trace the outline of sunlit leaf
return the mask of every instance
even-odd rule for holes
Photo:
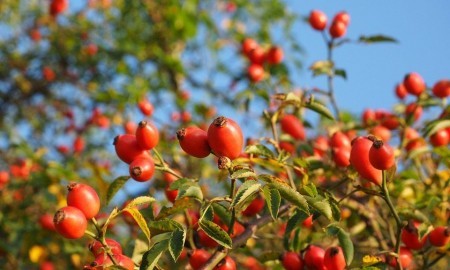
[[[237,207],[237,208],[244,203],[250,197],[255,193],[259,191],[259,189],[261,186],[261,184],[254,180],[248,180],[243,183],[239,188],[235,195],[231,204],[232,207]]]
[[[262,188],[264,199],[265,197],[266,204],[273,219],[276,220],[278,216],[278,212],[281,204],[281,197],[279,192],[277,189],[273,189],[268,186],[264,186],[263,190]]]
[[[221,227],[214,223],[214,222],[203,219],[202,218],[199,222],[200,227],[205,233],[219,244],[227,248],[232,248],[232,241],[230,237],[227,232],[224,231]]]
[[[177,260],[181,253],[183,249],[185,241],[186,235],[186,231],[178,229],[172,232],[172,237],[170,238],[169,247],[169,251],[174,261],[178,261]]]
[[[144,218],[137,208],[127,208],[123,210],[121,210],[127,212],[131,215],[147,238],[147,239],[150,244],[150,231]]]
[[[139,269],[142,270],[150,270],[154,269],[158,262],[163,252],[165,252],[169,247],[169,240],[165,240],[160,242],[159,242],[152,246],[152,248],[143,255],[141,264]]]
[[[129,178],[130,180],[130,176],[122,176],[118,177],[112,182],[108,188],[106,196],[106,205],[109,204],[109,203],[114,196],[122,187],[127,181]]]

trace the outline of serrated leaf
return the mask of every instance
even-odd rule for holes
[[[263,192],[263,197],[265,198],[266,204],[273,219],[276,220],[278,216],[278,212],[281,204],[281,196],[278,190],[274,189],[271,189],[268,185],[264,186],[262,190]]]
[[[210,237],[214,240],[220,245],[230,249],[232,248],[232,241],[230,237],[221,227],[214,223],[214,222],[203,219],[202,218],[199,222],[199,224],[200,228]]]
[[[283,244],[286,250],[290,250],[290,244],[289,246],[291,232],[295,229],[298,225],[309,217],[309,215],[302,211],[298,210],[289,218],[289,219],[286,225],[286,227],[283,240]]]
[[[164,252],[168,249],[169,245],[169,240],[164,240],[160,242],[159,242],[152,246],[152,248],[143,255],[141,264],[139,269],[142,270],[150,270],[154,269],[158,262],[163,252]]]
[[[122,187],[127,181],[129,178],[130,180],[130,176],[119,176],[121,177],[117,177],[109,186],[106,195],[106,205],[109,204],[109,203],[114,196]]]
[[[271,187],[279,191],[281,197],[290,202],[296,206],[301,210],[309,214],[309,210],[307,202],[303,195],[302,195],[287,184],[283,181],[271,175],[260,175],[259,178],[263,181],[268,183],[270,188]]]
[[[354,247],[349,234],[341,228],[334,224],[332,224],[327,227],[327,232],[329,235],[333,235],[338,237],[339,243],[343,251],[347,266],[349,266],[353,260],[354,252]]]
[[[176,200],[172,207],[163,207],[156,218],[154,219],[159,220],[160,220],[168,217],[181,212],[185,210],[186,209],[190,209],[194,207],[195,205],[195,201],[193,200],[184,199],[182,200]]]
[[[128,208],[121,211],[127,212],[131,215],[147,238],[147,239],[150,244],[150,231],[144,218],[137,208]]]
[[[211,205],[213,206],[214,214],[217,214],[224,224],[230,224],[231,218],[231,213],[228,209],[228,208],[223,205],[219,203],[215,203]]]
[[[250,197],[255,193],[258,191],[261,186],[261,184],[254,180],[248,180],[243,183],[239,188],[235,195],[233,200],[230,207],[234,207],[238,208]]]
[[[176,199],[177,200],[179,200],[181,198],[187,197],[199,200],[200,201],[204,200],[203,199],[203,193],[200,187],[195,185],[192,186],[186,185],[184,186],[183,186],[178,189],[178,193]]]
[[[152,229],[160,230],[161,231],[165,231],[182,230],[183,228],[181,224],[172,219],[162,219],[164,220],[151,221],[148,223],[148,227]]]
[[[235,179],[243,178],[256,177],[256,175],[253,170],[248,168],[243,168],[245,169],[240,169],[236,171],[234,171],[230,177],[230,178]]]
[[[334,116],[333,115],[327,107],[322,104],[318,102],[313,101],[309,101],[304,103],[304,107],[305,107],[316,112],[325,117],[331,120],[335,120]]]
[[[169,189],[172,190],[176,190],[185,185],[195,185],[197,184],[190,179],[186,178],[180,178],[171,183]]]
[[[252,154],[260,156],[262,156],[270,158],[274,158],[275,156],[273,152],[267,147],[264,145],[259,144],[255,145],[250,145],[246,147],[244,151],[248,154]]]
[[[185,241],[186,235],[186,231],[177,229],[178,230],[173,231],[170,239],[169,246],[169,251],[174,261],[178,261],[177,260],[181,253],[183,249]]]
[[[424,130],[424,137],[428,137],[432,135],[438,131],[444,129],[448,127],[450,127],[450,120],[438,120],[428,123]]]
[[[359,36],[361,37],[357,40],[360,42],[368,44],[380,42],[390,42],[395,43],[399,42],[395,39],[391,37],[383,35],[373,35],[371,36]]]
[[[124,209],[134,208],[140,205],[147,204],[151,203],[156,201],[156,199],[152,197],[148,196],[141,196],[134,199],[127,204]]]
[[[324,216],[329,220],[331,221],[333,220],[333,216],[332,212],[331,207],[328,201],[319,201],[319,199],[318,198],[314,198],[307,196],[305,196],[305,198],[309,205],[311,206]]]
[[[310,196],[313,197],[313,198],[317,196],[318,194],[316,187],[313,183],[309,183],[309,184],[303,186],[303,190]]]

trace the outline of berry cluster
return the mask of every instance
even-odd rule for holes
[[[273,65],[277,65],[281,63],[284,57],[284,53],[281,47],[275,46],[265,49],[258,44],[258,42],[251,38],[245,38],[242,42],[241,47],[241,51],[244,56],[250,61],[250,65],[247,68],[247,73],[248,77],[251,81],[255,83],[260,81],[263,79],[265,74],[264,67],[265,64]]]
[[[331,270],[342,270],[346,268],[346,264],[343,252],[341,247],[335,246],[330,247],[325,250],[319,246],[313,245],[309,245],[303,252],[299,253],[292,251],[285,252],[282,256],[281,260],[283,265],[286,270],[294,270],[309,269],[315,269],[320,270],[324,269]]]
[[[341,11],[336,14],[333,19],[331,24],[328,29],[330,35],[333,39],[338,38],[345,36],[348,26],[350,22],[350,17],[348,13],[344,11]],[[327,26],[327,17],[325,13],[319,10],[312,10],[309,17],[309,22],[312,28],[319,31],[323,31]]]

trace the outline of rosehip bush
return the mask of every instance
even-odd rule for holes
[[[379,34],[355,33],[353,25],[364,26],[359,17],[344,10],[329,14],[317,9],[292,13],[288,4],[278,1],[126,1],[92,0],[10,1],[0,3],[0,124],[0,237],[0,262],[3,269],[325,269],[448,269],[450,233],[449,224],[450,134],[449,77],[433,81],[416,71],[404,69],[389,91],[399,102],[390,108],[368,108],[360,113],[341,107],[337,98],[344,90],[334,81],[347,78],[346,64],[333,58],[340,49],[361,44],[396,43],[395,38]],[[300,22],[324,44],[323,59],[314,59],[307,72],[303,67],[306,61],[300,44],[310,42],[296,32]],[[297,85],[292,79],[300,74],[326,79],[327,85]]]

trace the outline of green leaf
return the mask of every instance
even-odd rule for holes
[[[343,77],[341,78],[347,79],[347,75],[345,70],[343,69],[335,69],[334,72],[335,75],[338,76]]]
[[[184,185],[178,189],[178,193],[176,199],[177,200],[181,198],[188,197],[201,201],[203,200],[203,195],[202,191],[200,187],[196,185]]]
[[[266,204],[273,219],[276,220],[278,216],[278,212],[281,204],[281,196],[278,190],[277,189],[273,189],[266,185],[262,188],[264,199],[265,197]]]
[[[186,209],[191,209],[196,206],[194,205],[197,203],[193,200],[176,200],[172,207],[163,207],[156,218],[154,219],[159,220],[160,220],[181,212],[185,210]]]
[[[313,198],[317,196],[318,194],[316,187],[313,183],[309,183],[309,184],[303,186],[303,190],[310,196],[313,197]]]
[[[114,208],[105,222],[102,227],[102,231],[105,236],[107,230],[109,226],[109,224],[120,212],[117,207],[115,208]]]
[[[180,178],[170,184],[170,190],[177,190],[181,187],[187,185],[196,185],[196,183],[190,179],[186,178]]]
[[[343,251],[347,266],[348,266],[352,263],[354,254],[354,247],[350,236],[348,233],[338,226],[334,224],[330,224],[327,228],[327,232],[328,234],[333,236],[333,235],[338,237],[339,243]]]
[[[230,237],[221,227],[214,223],[214,222],[203,219],[202,218],[199,222],[199,224],[200,228],[210,237],[214,240],[220,245],[230,249],[232,248],[232,241]]]
[[[273,152],[267,147],[263,145],[259,144],[255,145],[250,145],[245,148],[245,153],[250,154],[259,155],[257,156],[262,156],[274,159],[275,156]]]
[[[270,188],[271,187],[279,191],[280,195],[286,200],[290,202],[306,213],[310,214],[309,213],[308,203],[307,202],[303,195],[302,195],[297,191],[295,190],[286,183],[280,179],[277,178],[271,175],[260,175],[259,178],[263,181],[268,183]]]
[[[248,168],[244,168],[233,172],[231,176],[230,176],[232,179],[247,178],[251,177],[256,178],[256,175],[252,169]]]
[[[307,196],[305,196],[305,198],[309,205],[313,207],[315,209],[320,213],[325,216],[328,220],[332,221],[333,219],[333,215],[332,210],[330,205],[327,201],[322,198],[320,201],[319,198],[314,198]]]
[[[438,131],[444,129],[448,127],[450,127],[450,120],[438,120],[428,123],[424,129],[424,137],[428,137],[432,135]]]
[[[151,221],[149,222],[148,226],[149,228],[158,230],[163,231],[167,231],[182,230],[183,228],[181,224],[172,219],[161,219],[163,220]]]
[[[291,232],[296,228],[298,227],[300,223],[307,219],[310,216],[304,212],[300,210],[297,210],[289,219],[286,226],[283,242],[283,244],[286,250],[290,250],[290,244],[289,246]]]
[[[399,42],[395,39],[391,37],[383,35],[374,35],[370,36],[360,36],[358,40],[359,42],[368,44],[382,42],[390,42],[395,43]]]
[[[235,195],[230,207],[234,207],[238,208],[244,204],[246,200],[250,197],[255,193],[259,191],[259,189],[261,186],[261,184],[254,180],[248,180],[243,183],[239,188]]]
[[[129,202],[124,209],[134,208],[140,205],[147,204],[151,203],[156,201],[156,199],[152,197],[148,196],[142,196],[138,197]]]
[[[223,205],[219,203],[213,203],[212,206],[215,214],[217,214],[224,224],[230,224],[231,218],[231,213],[228,209],[228,208]]]
[[[109,204],[109,203],[114,196],[122,187],[127,181],[129,178],[130,180],[130,176],[121,176],[119,177],[118,177],[109,185],[106,196],[106,205]]]
[[[160,242],[159,242],[152,246],[152,248],[143,255],[141,264],[139,269],[142,270],[150,270],[154,269],[162,254],[164,252],[168,249],[169,245],[169,240],[164,240]]]
[[[172,237],[170,238],[169,247],[169,251],[174,261],[178,261],[177,260],[181,253],[183,249],[185,241],[186,235],[186,231],[177,229],[172,232]]]
[[[133,218],[141,229],[147,238],[147,239],[150,244],[150,231],[144,218],[137,208],[127,208],[125,209],[121,210],[127,212],[132,215]]]
[[[214,211],[212,207],[211,206],[212,204],[210,203],[209,203],[202,205],[202,206],[200,210],[200,220],[204,219],[210,221],[213,219],[214,215]]]
[[[320,103],[310,99],[310,100],[304,103],[304,107],[305,107],[316,112],[325,117],[331,120],[335,120],[334,116],[326,106]]]

